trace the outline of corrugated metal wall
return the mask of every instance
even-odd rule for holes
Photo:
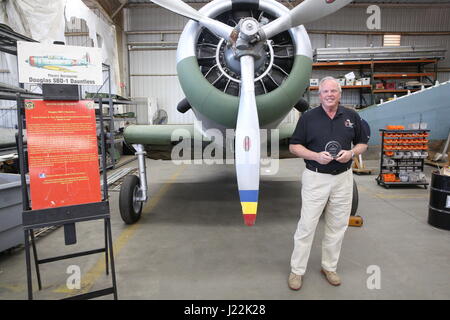
[[[182,114],[175,109],[177,105],[184,97],[178,81],[175,62],[176,58],[176,50],[156,50],[152,51],[130,51],[130,72],[132,97],[156,97],[158,108],[167,111],[168,123],[174,124],[193,123],[193,116],[192,111]]]
[[[170,50],[130,51],[131,87],[131,96],[152,96],[157,98],[159,106],[165,109],[169,116],[169,123],[192,123],[192,112],[188,111],[184,116],[176,111],[176,105],[184,96],[178,83],[175,67],[175,50]],[[381,7],[381,31],[409,31],[413,32],[430,31],[450,31],[450,10],[437,7],[425,8],[402,8]],[[132,7],[126,10],[126,31],[181,31],[187,20],[163,9],[152,7]],[[352,7],[343,9],[338,13],[305,26],[309,30],[368,31],[366,24],[369,14],[366,13],[367,7]],[[309,34],[313,48],[378,46],[382,46],[382,37],[377,35],[337,35]],[[447,59],[439,63],[440,67],[450,67],[450,36],[403,36],[401,45],[428,46],[438,45],[447,48]],[[173,34],[128,34],[128,42],[178,42],[179,33]],[[361,103],[359,90],[345,90],[342,103],[356,105]],[[339,77],[350,71],[315,70],[311,78],[321,78],[327,75]],[[318,104],[317,92],[310,92],[311,104]],[[442,82],[449,79],[450,73],[440,73],[438,80]],[[285,121],[290,122],[296,121],[296,113],[292,112]],[[362,96],[370,103],[370,95],[366,94]]]
[[[411,32],[440,31],[449,31],[450,10],[448,8],[436,7],[410,7],[400,6],[396,8],[391,6],[385,7],[381,7],[381,31]],[[324,30],[353,31],[368,31],[366,22],[370,14],[367,13],[367,7],[362,6],[360,7],[350,7],[342,9],[337,13],[311,23],[306,25],[307,29]]]
[[[169,44],[171,48],[164,50],[163,48],[142,50],[133,50],[129,51],[130,93],[132,97],[147,97],[156,98],[158,108],[167,111],[168,123],[173,124],[193,123],[194,118],[191,110],[183,114],[179,113],[176,109],[177,104],[185,97],[179,85],[176,68],[176,52],[175,48],[181,31],[188,20],[177,15],[171,13],[164,9],[158,8],[142,7],[136,8],[125,9],[125,25],[126,31],[166,31],[161,34],[128,34],[127,38],[128,44],[147,42],[165,42]],[[171,30],[176,32],[172,33],[165,32]]]

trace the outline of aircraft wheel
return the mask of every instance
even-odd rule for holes
[[[119,204],[120,214],[123,221],[127,224],[133,224],[139,220],[142,212],[143,202],[137,200],[139,193],[140,182],[138,177],[135,175],[126,176],[121,186],[119,198]]]
[[[355,180],[353,180],[353,192],[352,203],[351,212],[351,216],[355,216],[358,208],[359,198],[358,192],[357,185]]]

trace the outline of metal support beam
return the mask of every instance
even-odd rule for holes
[[[128,0],[123,2],[122,3],[116,11],[111,15],[111,19],[115,19],[114,18],[124,7],[125,6],[128,4]]]

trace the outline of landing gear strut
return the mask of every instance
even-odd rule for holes
[[[137,144],[132,145],[136,151],[136,154],[138,158],[139,177],[133,175],[127,176],[121,186],[119,197],[119,206],[121,218],[127,224],[134,224],[140,219],[143,205],[148,199],[147,192],[147,181],[146,176],[145,153],[143,145]]]

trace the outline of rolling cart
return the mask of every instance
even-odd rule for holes
[[[378,185],[388,188],[392,186],[422,186],[426,189],[429,184],[426,180],[424,172],[424,160],[428,155],[428,142],[429,130],[395,130],[379,129],[382,137],[380,160],[380,172],[376,179]]]

